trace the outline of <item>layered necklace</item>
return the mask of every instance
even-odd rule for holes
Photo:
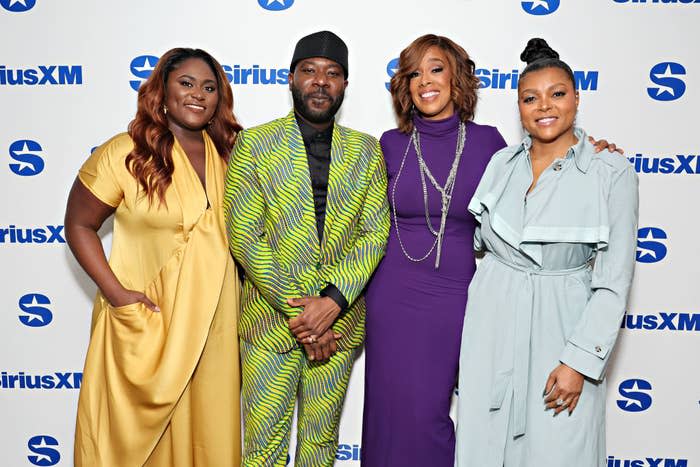
[[[447,216],[451,202],[459,165],[466,139],[466,125],[461,121],[458,130],[457,141],[454,159],[449,173],[443,187],[438,183],[425,162],[421,151],[420,134],[415,125],[408,143],[393,185],[391,195],[394,214],[394,222],[399,244],[406,258],[413,262],[420,262],[426,259],[436,249],[435,269],[439,268],[442,247]],[[419,258],[412,257],[407,251],[400,235],[396,205],[396,189],[402,171],[404,167],[411,144],[413,144],[417,158],[424,202],[426,225],[435,239],[432,245],[425,255]],[[441,217],[439,229],[435,230],[430,219],[429,203],[426,177],[441,196]]]

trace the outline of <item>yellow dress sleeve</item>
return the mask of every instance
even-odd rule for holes
[[[133,148],[133,143],[128,134],[124,133],[112,138],[97,148],[86,161],[79,171],[78,177],[86,188],[102,202],[116,208],[121,202],[124,196],[125,184],[136,182],[126,168],[125,163],[126,157]]]

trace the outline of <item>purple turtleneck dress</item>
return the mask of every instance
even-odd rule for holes
[[[366,295],[365,395],[362,443],[362,465],[366,467],[454,467],[454,427],[449,415],[450,402],[456,380],[462,327],[469,283],[475,271],[473,238],[476,222],[467,207],[490,157],[507,144],[495,128],[468,122],[466,128],[466,141],[447,218],[439,269],[435,269],[435,250],[423,262],[412,262],[405,256],[398,239],[395,221],[396,217],[404,247],[413,258],[420,258],[429,250],[435,239],[426,224],[424,203],[416,154],[412,143],[397,184],[397,176],[410,136],[393,129],[385,133],[380,140],[387,167],[392,223],[386,254],[369,285]],[[416,117],[413,122],[420,134],[422,156],[439,184],[444,185],[454,159],[457,141],[459,120],[456,114],[444,120],[430,121]],[[440,195],[427,178],[430,217],[434,230],[438,231],[440,224]]]

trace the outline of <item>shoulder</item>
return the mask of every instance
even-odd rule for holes
[[[366,133],[343,126],[336,123],[336,125],[343,136],[347,140],[361,144],[367,145],[374,146],[378,145],[378,140],[374,137]]]
[[[626,157],[616,152],[610,152],[606,150],[595,153],[593,145],[586,140],[584,147],[586,151],[590,152],[591,162],[590,169],[597,173],[609,175],[612,180],[616,179],[621,176],[633,178],[637,177],[634,167]]]
[[[133,149],[134,145],[132,138],[126,132],[115,135],[95,149],[85,163],[83,168],[98,165],[110,165],[119,166],[123,165],[126,158]]]
[[[128,133],[124,132],[116,135],[109,139],[96,149],[96,153],[99,149],[102,153],[106,153],[118,157],[121,155],[125,158],[134,148],[134,142]]]
[[[286,117],[282,117],[253,127],[242,130],[239,134],[238,138],[244,138],[251,139],[269,137],[273,136],[278,133],[284,133],[285,127]]]

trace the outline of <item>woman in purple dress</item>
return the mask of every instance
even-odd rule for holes
[[[362,465],[366,467],[452,467],[454,463],[454,430],[449,411],[457,374],[460,343],[468,287],[475,270],[473,238],[476,223],[467,206],[492,155],[507,144],[496,128],[472,123],[479,81],[474,72],[474,64],[462,47],[444,37],[425,34],[401,52],[398,71],[391,81],[390,89],[400,128],[383,133],[381,145],[387,165],[392,223],[386,254],[367,290],[366,301],[365,395],[362,446]]]

